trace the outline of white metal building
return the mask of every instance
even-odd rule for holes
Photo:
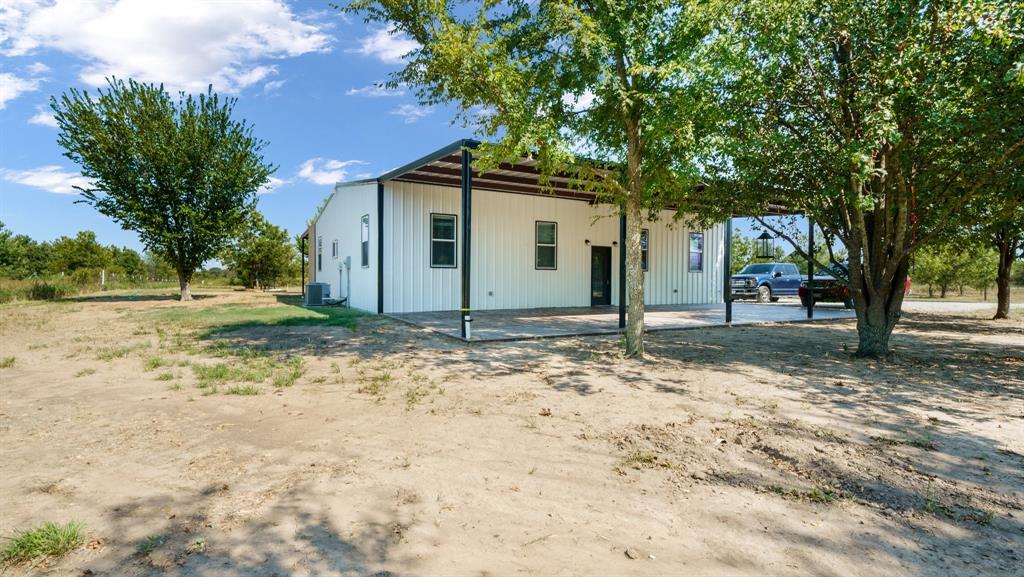
[[[350,307],[383,314],[442,311],[601,306],[619,304],[623,223],[617,207],[595,203],[593,195],[572,188],[569,178],[553,178],[553,190],[543,190],[532,162],[526,159],[483,173],[470,170],[473,141],[461,140],[375,179],[339,184],[308,230],[310,280],[330,284],[331,298],[348,297]],[[644,224],[646,305],[722,303],[724,278],[725,223],[695,231],[673,222],[671,212],[665,211],[661,219]]]

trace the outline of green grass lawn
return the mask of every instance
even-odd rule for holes
[[[366,314],[347,308],[334,307],[308,308],[301,306],[301,296],[277,296],[276,301],[271,304],[257,304],[235,303],[198,307],[167,308],[146,314],[153,320],[199,329],[204,329],[210,334],[234,330],[241,328],[267,326],[338,326],[348,328],[355,328],[359,319]]]

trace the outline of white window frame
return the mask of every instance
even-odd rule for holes
[[[535,221],[535,270],[557,270],[558,260],[558,223],[555,221]],[[554,261],[553,266],[549,267],[545,266],[540,266],[539,261],[540,247],[554,247]],[[539,230],[542,225],[554,225],[554,243],[540,243]]]
[[[641,259],[642,271],[647,272],[650,266],[650,233],[649,229],[641,229],[641,237],[640,241],[641,251]],[[645,236],[646,238],[646,244],[645,241]]]
[[[699,232],[690,232],[687,237],[688,241],[687,252],[687,264],[689,272],[697,273],[701,273],[704,271],[705,251],[704,243],[706,238],[705,232],[701,231]],[[694,235],[699,235],[700,239],[700,251],[693,251],[693,239]],[[694,269],[692,258],[694,254],[700,254],[700,267]]]
[[[360,235],[361,241],[360,245],[361,249],[361,264],[362,268],[369,268],[369,247],[370,231],[369,214],[365,214],[360,219]]]
[[[317,247],[316,251],[317,263],[317,271],[322,273],[322,263],[323,241],[322,236],[317,236]]]
[[[429,231],[430,253],[430,268],[457,268],[458,264],[458,251],[457,240],[458,236],[457,221],[457,215],[442,213],[430,213]],[[436,264],[434,247],[436,242],[442,242],[451,243],[453,255],[452,264]],[[433,233],[435,218],[451,220],[452,224],[453,235],[451,239],[441,238],[435,238]]]
[[[337,238],[332,241],[332,258],[337,259],[339,251],[338,250],[339,246],[339,242]]]

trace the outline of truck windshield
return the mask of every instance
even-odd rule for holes
[[[771,272],[773,268],[774,264],[751,264],[744,267],[738,274],[766,274]]]

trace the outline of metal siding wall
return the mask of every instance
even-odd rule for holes
[[[618,240],[618,214],[615,206],[593,206],[573,200],[475,190],[474,195],[472,308],[476,310],[579,306],[590,306],[590,247],[583,242],[589,238],[593,246],[612,246],[612,304],[618,304],[618,248],[611,245]],[[429,213],[457,214],[461,224],[459,188],[403,182],[385,183],[385,312],[458,310],[460,289],[458,268],[442,269],[430,268]],[[697,304],[721,301],[722,253],[724,249],[723,224],[705,230],[705,267],[702,273],[688,272],[688,229],[680,225],[670,227],[672,212],[664,211],[661,220],[644,225],[651,230],[651,265],[644,281],[647,304]],[[535,224],[537,220],[558,222],[558,270],[534,270]],[[457,245],[460,255],[464,243],[460,232]]]
[[[430,268],[430,254],[429,222],[431,213],[459,214],[459,189],[403,182],[390,181],[385,183],[385,312],[392,313],[458,309],[459,293],[458,268]],[[461,232],[457,244],[460,255],[462,244]]]
[[[722,255],[724,251],[724,225],[719,224],[702,231],[688,228],[681,223],[672,221],[672,211],[662,211],[660,220],[645,224],[644,228],[649,229],[649,270],[645,275],[645,302],[650,305],[689,304],[702,304],[720,302],[721,296]],[[700,272],[690,272],[688,267],[689,255],[689,235],[691,231],[704,233],[704,270]]]
[[[376,313],[377,294],[376,259],[377,252],[376,183],[363,185],[338,187],[315,224],[315,236],[310,241],[316,243],[316,236],[323,236],[323,270],[315,275],[316,281],[330,283],[330,296],[336,298],[342,294],[340,267],[346,255],[351,257],[351,286],[350,303],[353,308]],[[361,268],[360,218],[365,214],[370,214],[370,256],[368,268]],[[333,258],[330,246],[336,238],[339,242],[338,256]],[[315,258],[310,267],[315,271],[316,265]]]

